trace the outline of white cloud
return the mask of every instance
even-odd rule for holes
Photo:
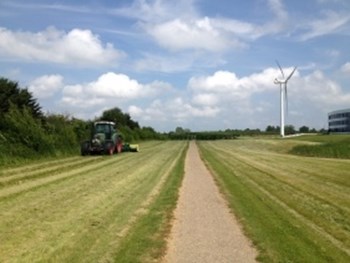
[[[45,30],[37,33],[18,31],[15,32],[5,28],[0,28],[0,56],[31,61],[35,61],[50,62],[64,64],[72,64],[87,67],[95,67],[101,65],[106,65],[114,63],[124,56],[123,52],[116,50],[111,43],[103,44],[97,35],[94,35],[90,30],[74,29],[68,32],[58,30],[54,27],[49,27]]]
[[[285,27],[288,18],[288,14],[283,5],[281,0],[267,0],[267,7],[272,13],[272,19],[262,24],[256,24],[229,18],[204,16],[200,14],[198,9],[194,2],[185,0],[173,2],[158,0],[145,1],[143,0],[137,0],[129,7],[113,11],[119,15],[131,17],[139,21],[138,25],[145,29],[148,34],[153,37],[157,44],[166,49],[172,51],[187,50],[202,50],[212,52],[224,52],[228,50],[246,48],[247,42],[269,34],[276,34],[282,32]]]
[[[145,27],[147,31],[155,40],[160,46],[173,51],[188,49],[204,50],[212,52],[222,52],[231,49],[241,49],[247,47],[247,41],[251,41],[266,35],[275,34],[282,32],[286,25],[287,15],[280,5],[272,8],[276,16],[273,20],[267,22],[262,25],[254,24],[233,19],[223,18],[212,18],[208,17],[185,19],[178,18],[155,24],[149,24]]]
[[[218,103],[218,99],[216,95],[215,94],[207,93],[203,93],[201,94],[197,94],[193,96],[192,102],[197,105],[205,105],[212,106],[217,104]]]
[[[174,97],[176,98],[162,100],[158,99],[154,100],[150,105],[142,107],[136,106],[134,105],[130,106],[128,110],[131,116],[139,120],[143,123],[149,124],[155,127],[159,127],[164,124],[168,125],[171,124],[175,125],[184,122],[191,121],[193,125],[198,118],[205,119],[209,118],[210,119],[218,115],[220,111],[219,107],[214,105],[210,106],[202,105],[192,105],[187,99],[180,97]]]
[[[76,112],[80,113],[84,111],[84,118],[92,118],[91,114],[100,114],[103,110],[117,106],[125,105],[131,102],[144,98],[142,99],[152,98],[164,92],[167,92],[172,89],[171,85],[167,83],[159,81],[154,81],[150,83],[143,84],[134,79],[133,79],[126,75],[109,72],[102,75],[95,81],[72,85],[65,85],[62,91],[62,97],[59,103],[61,108],[67,109],[74,113]],[[129,109],[132,114],[140,113],[141,108],[130,107]]]
[[[189,80],[188,85],[189,89],[193,92],[193,103],[200,105],[205,105],[210,106],[215,105],[230,106],[226,103],[233,103],[236,105],[251,107],[250,102],[254,96],[261,96],[273,93],[279,96],[279,87],[273,83],[273,79],[280,74],[279,69],[268,68],[261,72],[252,74],[241,78],[237,77],[234,72],[220,71],[216,72],[212,75],[208,76],[194,77]],[[308,75],[302,77],[297,70],[289,82],[288,94],[297,101],[303,104],[305,108],[308,104],[312,107],[318,108],[347,107],[350,103],[350,94],[343,91],[340,85],[334,81],[326,77],[322,71],[317,70]],[[293,68],[283,68],[284,72],[290,72]],[[251,109],[243,108],[241,112],[251,111]],[[350,68],[348,64],[344,64],[343,68]]]
[[[268,0],[267,2],[269,6],[272,11],[280,21],[283,21],[287,19],[288,18],[288,14],[283,5],[283,4],[281,0]]]
[[[14,1],[10,1],[12,2],[5,2],[5,5],[8,6],[13,7],[17,9],[25,9],[26,11],[29,9],[33,9],[37,10],[39,9],[48,10],[65,11],[79,13],[91,13],[92,10],[90,9],[86,6],[80,5],[81,6],[73,5],[64,5],[55,3],[49,4],[38,4],[31,2],[33,3],[22,3]]]
[[[57,75],[45,75],[35,79],[31,83],[29,87],[29,91],[31,91],[36,98],[42,99],[51,97],[57,92],[63,88],[63,77],[60,75],[55,74]]]
[[[341,70],[343,73],[350,74],[350,62],[345,63],[343,66],[342,64]]]
[[[160,46],[170,51],[191,50],[202,50],[212,52],[224,52],[230,50],[238,50],[249,46],[250,42],[268,35],[282,35],[288,38],[292,32],[296,33],[299,40],[303,41],[325,35],[341,32],[348,28],[350,17],[349,13],[327,10],[322,12],[320,18],[314,19],[315,15],[301,19],[290,15],[282,0],[265,0],[267,9],[266,11],[271,13],[271,18],[259,23],[218,16],[214,17],[201,15],[193,1],[182,1],[174,3],[160,0],[147,1],[141,0],[137,0],[131,7],[118,10],[118,14],[124,13],[128,16],[137,19],[140,25],[155,41]]]
[[[154,37],[154,38],[159,45],[170,50],[174,51],[186,49],[196,49],[210,51],[221,51],[226,49],[230,46],[238,46],[228,38],[223,35],[215,28],[212,25],[209,18],[206,17],[198,20],[186,21],[177,19],[153,26],[148,28],[149,34]]]
[[[350,15],[347,13],[343,14],[339,12],[329,11],[325,11],[322,18],[312,20],[301,26],[303,28],[308,32],[302,34],[300,37],[300,41],[305,41],[313,38],[322,36],[324,35],[333,34],[341,31],[344,27],[349,25],[350,19]]]
[[[255,73],[251,75],[246,77],[238,78],[235,73],[226,71],[216,71],[213,75],[209,76],[194,77],[189,80],[188,87],[196,94],[204,92],[205,93],[209,92],[216,95],[220,97],[221,100],[233,100],[237,101],[243,99],[249,98],[253,93],[267,91],[277,88],[273,83],[274,78],[279,75],[279,71],[276,69],[269,68],[259,73]],[[287,72],[291,69],[286,69]]]
[[[108,97],[132,99],[138,97],[145,96],[151,91],[140,84],[136,80],[130,79],[127,75],[121,74],[117,74],[110,72],[100,76],[97,81],[90,83],[84,87],[85,91],[89,94],[99,97]]]
[[[86,84],[68,85],[63,89],[63,94],[65,98],[74,98],[79,97],[82,103],[86,100],[92,98],[125,100],[129,100],[153,96],[158,93],[165,90],[168,90],[172,87],[167,83],[162,82],[158,81],[155,81],[149,84],[142,84],[126,75],[122,74],[118,74],[111,72],[109,72],[102,75],[95,81]]]
[[[210,54],[203,52],[194,52],[190,51],[188,52],[177,53],[176,56],[170,55],[168,53],[156,54],[145,53],[143,58],[135,62],[134,66],[136,70],[141,71],[150,71],[170,73],[177,72],[182,72],[195,69],[193,68],[215,68],[226,63],[224,60],[214,54]]]
[[[279,68],[269,68],[262,71],[246,76],[240,78],[235,73],[226,71],[219,71],[207,76],[194,77],[189,80],[188,85],[189,89],[192,93],[192,104],[199,105],[203,108],[207,106],[218,110],[214,113],[217,119],[228,120],[234,125],[246,126],[247,127],[257,125],[261,126],[271,124],[278,124],[279,116],[279,86],[273,83],[274,78],[280,75]],[[290,113],[288,119],[288,123],[291,123],[297,127],[306,124],[316,127],[323,126],[326,114],[331,110],[346,107],[350,104],[350,94],[345,92],[339,84],[332,80],[326,77],[322,71],[315,71],[310,74],[302,77],[298,69],[289,82],[288,88],[289,106]],[[283,68],[284,72],[288,73],[294,68]]]
[[[311,102],[314,107],[323,109],[342,108],[348,107],[350,103],[350,93],[344,92],[342,88],[339,84],[332,80],[326,77],[322,71],[317,70],[302,78],[297,80],[297,82],[294,86],[295,88],[294,93],[298,100]]]
[[[177,0],[176,2],[163,0],[152,0],[148,1],[142,0],[135,0],[131,6],[112,10],[112,13],[116,14],[120,16],[125,16],[130,18],[134,18],[144,22],[153,24],[170,20],[180,17],[184,18],[197,16],[197,12],[194,6],[194,2],[197,0]]]
[[[224,126],[229,128],[264,127],[268,125],[278,125],[279,119],[279,86],[273,83],[274,78],[280,74],[279,68],[268,68],[250,75],[239,77],[234,72],[224,71],[217,71],[210,75],[191,77],[188,82],[187,90],[176,93],[170,84],[159,81],[144,84],[126,75],[109,72],[100,76],[97,80],[86,83],[79,83],[72,85],[64,84],[61,75],[46,75],[39,78],[34,81],[37,94],[47,95],[54,91],[56,97],[61,90],[62,97],[56,100],[54,104],[61,108],[61,112],[68,112],[76,117],[91,118],[100,114],[103,110],[117,106],[129,112],[132,117],[142,125],[147,125],[164,130],[169,130],[169,127],[185,126],[191,129],[208,129],[204,127],[220,129]],[[350,95],[336,82],[330,79],[321,71],[317,70],[303,77],[297,70],[288,84],[289,107],[290,113],[287,120],[297,127],[305,124],[318,128],[323,126],[326,114],[331,110],[347,107],[350,103]],[[283,68],[286,73],[290,72],[293,68]]]
[[[140,107],[133,105],[132,105],[128,107],[128,111],[131,116],[138,118],[142,117],[143,113],[142,107],[141,109]]]
[[[86,83],[67,84],[61,75],[45,75],[37,78],[30,83],[29,89],[39,101],[45,111],[64,113],[71,114],[79,118],[92,118],[100,114],[104,110],[117,106],[127,110],[127,105],[131,102],[140,102],[141,99],[146,101],[155,97],[167,93],[172,92],[173,87],[168,83],[160,81],[155,81],[144,84],[124,74],[119,74],[112,72],[108,72],[98,77],[97,80]],[[136,106],[128,108],[132,114],[142,114],[142,109]]]
[[[217,71],[211,76],[194,77],[189,80],[189,87],[194,90],[199,90],[212,92],[216,92],[220,93],[232,91],[237,89],[238,79],[235,73],[230,72],[226,71]]]

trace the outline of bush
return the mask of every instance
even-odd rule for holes
[[[53,148],[51,144],[50,138],[42,127],[40,120],[34,118],[27,106],[22,109],[18,109],[16,105],[11,105],[9,111],[4,118],[4,135],[11,144],[21,144],[26,147],[33,150],[38,153],[53,153]]]
[[[46,121],[45,128],[47,132],[51,139],[52,146],[54,147],[55,152],[65,152],[67,153],[76,152],[78,148],[79,142],[77,135],[74,128],[75,128],[71,123],[68,116],[60,115],[53,115],[53,114],[46,117]]]

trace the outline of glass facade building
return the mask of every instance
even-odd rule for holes
[[[332,133],[350,133],[350,109],[346,109],[342,110],[339,110],[328,113],[328,120],[329,132]]]

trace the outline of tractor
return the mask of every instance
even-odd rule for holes
[[[106,121],[98,121],[93,124],[91,131],[91,135],[90,140],[84,141],[81,145],[81,155],[83,156],[91,154],[105,154],[112,155],[115,153],[119,153],[123,150],[123,145],[121,136],[116,131],[114,122]]]

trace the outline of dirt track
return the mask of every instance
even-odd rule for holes
[[[183,263],[186,262],[255,262],[255,258],[257,254],[256,250],[252,247],[249,241],[243,234],[238,223],[233,214],[231,214],[214,181],[208,170],[200,158],[196,144],[191,142],[186,158],[185,169],[185,177],[180,191],[180,195],[177,207],[175,211],[175,218],[168,244],[168,251],[163,261],[168,263],[179,262]]]

